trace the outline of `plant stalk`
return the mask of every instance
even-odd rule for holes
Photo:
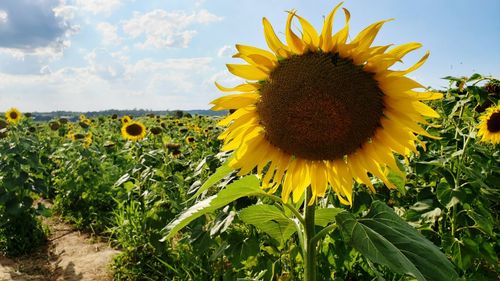
[[[312,238],[315,237],[315,209],[316,205],[315,203],[311,205],[308,204],[309,200],[307,193],[311,193],[306,191],[305,210],[305,237],[304,241],[305,245],[304,262],[304,281],[316,281],[316,267],[317,269],[316,260],[316,243],[318,241]]]

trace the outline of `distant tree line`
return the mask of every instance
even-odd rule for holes
[[[51,120],[57,118],[64,117],[71,121],[74,121],[78,119],[80,115],[84,114],[86,116],[90,118],[102,116],[110,116],[114,114],[121,116],[126,115],[134,117],[144,116],[151,115],[158,115],[163,116],[168,115],[178,117],[176,118],[195,116],[195,115],[212,116],[220,116],[228,113],[224,111],[200,110],[189,110],[185,111],[181,110],[149,110],[141,109],[125,110],[121,110],[109,109],[111,110],[97,111],[80,112],[72,111],[64,111],[42,112],[30,112],[32,118],[38,121],[44,121]]]

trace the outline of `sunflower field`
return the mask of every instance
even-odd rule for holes
[[[237,92],[214,100],[212,110],[220,112],[218,116],[184,114],[131,116],[103,115],[95,117],[58,118],[42,121],[13,107],[0,120],[0,254],[7,256],[29,255],[47,243],[48,229],[41,218],[59,216],[76,228],[106,241],[120,251],[110,266],[115,280],[433,280],[498,280],[500,276],[500,217],[500,79],[475,73],[467,77],[444,77],[450,84],[446,91],[428,89],[406,76],[424,63],[429,53],[404,71],[389,69],[408,53],[422,46],[418,42],[397,46],[371,46],[384,20],[369,26],[348,42],[350,12],[344,8],[346,24],[332,36],[332,23],[340,4],[328,14],[320,33],[294,11],[289,11],[285,32],[286,44],[279,39],[270,23],[264,18],[264,35],[270,51],[244,45],[236,45],[236,57],[246,64],[229,64],[227,70],[247,81],[233,88],[216,85],[222,92]],[[302,34],[295,34],[290,26],[294,18],[301,24]]]
[[[115,280],[297,280],[303,277],[303,261],[292,213],[278,199],[257,193],[269,194],[259,188],[259,177],[238,175],[224,164],[230,155],[220,151],[221,117],[196,116],[192,117],[156,116],[129,117],[105,116],[90,119],[82,115],[75,123],[62,118],[40,123],[18,112],[19,118],[1,120],[0,158],[1,204],[0,251],[9,256],[28,254],[45,242],[46,229],[40,222],[40,216],[60,215],[76,227],[104,238],[121,251],[112,264]],[[443,117],[429,131],[442,137],[438,139],[424,139],[416,154],[396,159],[404,176],[394,173],[387,175],[397,187],[391,190],[381,181],[373,181],[376,194],[355,182],[352,206],[343,206],[333,192],[328,192],[319,202],[316,217],[317,227],[332,225],[320,240],[316,255],[318,280],[409,280],[408,276],[422,274],[426,280],[442,280],[439,274],[456,274],[457,280],[495,280],[499,274],[498,259],[500,157],[494,131],[485,143],[478,134],[486,121],[498,127],[498,110],[494,104],[500,96],[498,80],[475,75],[468,78],[449,77],[451,88],[434,106]],[[187,209],[191,211],[179,219],[198,214],[174,235],[167,227]],[[444,262],[435,259],[441,251],[451,263],[441,268],[430,267],[427,263]],[[218,193],[216,205],[209,208],[202,203]],[[47,210],[41,200],[53,201],[53,207]],[[300,211],[302,202],[288,202]],[[478,86],[479,81],[486,81],[486,86]],[[407,260],[400,260],[399,255],[407,256]]]

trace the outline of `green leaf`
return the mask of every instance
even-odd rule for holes
[[[210,188],[229,174],[234,170],[233,168],[229,167],[228,162],[230,161],[226,161],[223,165],[218,168],[217,168],[216,172],[209,177],[205,182],[191,198],[192,199],[196,198],[197,197],[206,190]]]
[[[331,223],[335,221],[335,219],[336,215],[340,213],[343,209],[337,208],[324,208],[320,209],[317,209],[315,215],[315,224],[324,227]]]
[[[124,183],[129,180],[130,176],[130,175],[131,174],[127,173],[125,174],[117,180],[114,184],[115,187],[118,187]]]
[[[349,212],[345,211],[337,215],[336,220],[343,235],[352,246],[373,262],[387,266],[393,271],[400,274],[408,274],[420,281],[427,280],[456,280],[458,276],[453,267],[444,254],[440,252],[438,248],[398,216],[393,210],[383,203],[379,201],[375,201],[372,205],[369,213],[364,218],[358,219],[352,216]]]
[[[477,80],[482,78],[482,75],[478,73],[475,73],[467,79],[467,82],[474,81],[472,80]]]
[[[437,186],[436,193],[437,198],[440,203],[448,209],[452,208],[455,205],[460,202],[460,201],[456,193],[450,186],[446,180],[442,179],[441,180]]]
[[[473,219],[475,223],[473,227],[480,229],[482,231],[492,237],[493,237],[493,223],[494,225],[493,219],[489,213],[488,212],[484,212],[480,213],[473,210],[468,210],[467,213],[468,216]],[[477,210],[480,211],[482,210]]]
[[[245,223],[253,225],[266,233],[281,244],[285,242],[296,232],[295,223],[289,218],[279,209],[276,206],[264,204],[254,205],[242,210],[239,214],[240,219]]]
[[[238,180],[230,184],[224,189],[217,194],[198,202],[191,207],[184,211],[173,221],[168,224],[163,230],[167,231],[167,235],[160,240],[164,241],[171,238],[181,229],[197,218],[207,213],[211,212],[228,204],[242,197],[248,196],[267,195],[260,187],[258,178],[254,175],[249,175]]]
[[[395,185],[399,192],[403,194],[403,195],[406,194],[405,183],[406,183],[406,179],[402,175],[391,170],[389,170],[388,179]]]
[[[453,81],[458,81],[458,82],[462,81],[462,78],[455,77],[451,76],[448,76],[440,78],[443,79]]]

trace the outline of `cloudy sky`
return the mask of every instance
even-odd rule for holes
[[[323,18],[337,2],[312,0],[68,0],[0,0],[0,112],[14,106],[24,111],[131,109],[207,109],[209,101],[221,95],[214,86],[214,80],[229,87],[239,82],[226,71],[225,64],[239,62],[231,57],[234,52],[234,44],[239,43],[266,48],[261,25],[262,17],[267,17],[282,37],[286,18],[286,11],[294,8],[320,30]],[[396,0],[346,0],[344,6],[351,11],[351,38],[364,27],[378,20],[392,18],[396,20],[385,24],[375,44],[399,44],[416,41],[425,46],[407,58],[401,68],[416,62],[428,49],[431,53],[428,62],[411,76],[423,84],[438,88],[447,84],[439,78],[448,75],[470,75],[475,72],[498,77],[500,73],[500,20],[498,16],[500,0],[439,0],[404,1]],[[338,27],[344,19],[339,15],[335,23]]]

